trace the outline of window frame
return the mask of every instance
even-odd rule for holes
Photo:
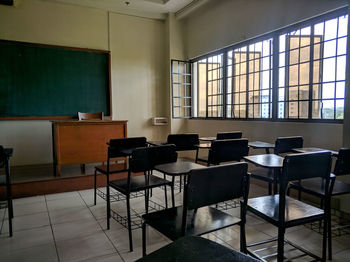
[[[208,109],[206,109],[206,117],[193,116],[195,109],[192,109],[192,116],[190,119],[214,120],[255,121],[280,122],[291,122],[324,123],[337,123],[342,124],[345,119],[313,119],[311,108],[313,100],[310,96],[308,100],[309,106],[308,118],[278,118],[278,103],[279,75],[279,36],[304,27],[310,26],[311,28],[317,23],[348,15],[348,7],[346,6],[308,19],[307,19],[265,34],[246,40],[237,43],[215,51],[194,58],[189,60],[192,68],[194,63],[213,56],[223,54],[223,96],[224,94],[223,103],[223,117],[208,117]],[[227,61],[226,61],[228,52],[261,41],[267,40],[272,38],[272,55],[271,53],[272,61],[272,79],[271,77],[272,84],[271,111],[272,109],[271,117],[267,118],[248,118],[250,117],[242,118],[227,118],[226,114],[227,110],[226,98],[227,94],[226,79],[227,81]],[[192,91],[192,106],[195,98]],[[349,37],[349,30],[347,33],[347,40]],[[192,89],[193,91],[193,75],[192,77]],[[349,15],[348,17],[348,24],[350,22]],[[347,51],[345,58],[349,55]],[[331,98],[336,101],[336,97]],[[247,106],[247,115],[248,113],[248,104]],[[314,38],[312,34],[310,38]],[[350,50],[348,46],[346,50]],[[309,83],[310,87],[313,83]],[[334,108],[334,112],[336,112],[336,108]],[[345,79],[346,84],[347,79]]]
[[[193,94],[192,67],[192,63],[188,61],[173,59],[171,61],[171,92],[172,114],[172,118],[175,119],[187,119],[192,118],[193,114]],[[182,63],[185,65],[185,73],[181,73],[179,72],[175,73],[173,72],[174,68],[174,63],[177,63],[178,68],[180,63]],[[181,93],[180,89],[184,87],[184,96],[175,96],[174,93],[174,84],[178,85],[179,91]],[[175,99],[184,100],[184,104],[187,104],[187,100],[190,99],[190,105],[184,105],[182,106],[180,101],[179,106],[175,106],[174,103]],[[174,75],[182,76],[186,78],[184,82],[174,82]],[[181,115],[181,109],[180,111],[180,115],[179,116],[175,116],[175,108],[184,109],[184,115]],[[186,92],[189,85],[190,87],[190,93],[188,97]],[[190,77],[190,81],[188,83],[187,81],[187,77]],[[187,70],[189,70],[189,73],[187,73]]]

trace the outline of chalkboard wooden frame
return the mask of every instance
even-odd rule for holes
[[[5,43],[20,44],[24,44],[27,46],[40,47],[44,47],[60,49],[66,50],[81,51],[105,54],[107,55],[108,64],[107,67],[108,72],[106,72],[107,76],[107,80],[108,82],[106,88],[107,93],[108,91],[108,96],[109,110],[110,114],[109,115],[105,113],[105,117],[112,118],[112,107],[111,84],[111,56],[110,51],[106,50],[95,49],[85,48],[74,47],[55,45],[46,44],[38,43],[24,42],[20,41],[4,40],[0,39],[0,42]],[[76,115],[72,116],[34,116],[36,115],[30,116],[0,116],[0,120],[48,120],[71,119],[76,119],[77,117]]]

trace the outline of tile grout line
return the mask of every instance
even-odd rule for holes
[[[58,251],[55,237],[52,225],[50,214],[48,207],[46,195],[44,195],[45,202],[47,210],[50,226],[54,242],[56,253],[58,260],[58,262],[60,262],[60,259]]]
[[[83,201],[93,217],[96,221],[104,234],[110,242],[115,249],[118,255],[119,255],[123,262],[126,262],[115,245],[108,235],[106,233],[102,226],[97,219],[88,205],[84,199],[79,191],[77,191],[77,192]]]

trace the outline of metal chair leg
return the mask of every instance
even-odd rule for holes
[[[326,214],[325,213],[324,220],[323,234],[322,249],[322,261],[326,261],[326,257],[327,241],[327,232],[328,228],[327,225],[327,221],[328,219]]]
[[[149,206],[149,189],[146,189],[145,192],[145,206],[146,214],[148,214]]]
[[[131,221],[130,206],[130,195],[128,195],[126,196],[127,210],[128,228],[129,240],[129,244],[130,252],[134,251],[133,250],[132,235]]]
[[[9,234],[11,238],[13,235],[12,222],[13,216],[13,212],[12,199],[8,199],[8,213],[9,229]]]
[[[180,187],[179,192],[183,191],[182,190],[182,175],[180,175]]]
[[[110,228],[110,220],[111,216],[110,212],[111,214],[110,209],[110,191],[109,186],[107,183],[106,190],[107,206],[107,230],[111,229]]]
[[[96,205],[96,201],[97,187],[97,183],[96,185],[97,181],[97,171],[95,168],[94,177],[94,205]]]
[[[146,256],[146,224],[144,221],[142,224],[142,255],[143,257]]]
[[[85,164],[81,164],[80,166],[81,170],[81,173],[84,174],[85,174]]]
[[[328,259],[331,260],[332,260],[332,233],[331,216],[331,209],[329,206],[329,210],[327,216],[327,221],[328,219],[327,223],[328,237]]]
[[[245,219],[246,221],[245,212],[243,209],[243,208],[241,204],[240,211],[241,216],[240,229],[240,251],[246,254],[247,254],[246,236],[245,233]]]
[[[278,230],[278,245],[277,252],[278,250],[277,257],[277,261],[279,262],[283,262],[284,258],[284,240],[285,228],[279,227]]]
[[[272,186],[271,182],[268,182],[268,194],[271,195],[272,195]]]
[[[164,185],[165,200],[165,202],[166,210],[168,207],[168,203],[167,200],[168,202],[167,197],[167,185]]]
[[[175,202],[174,191],[175,177],[174,175],[172,178],[171,192],[172,196],[172,205],[174,209],[175,206]]]

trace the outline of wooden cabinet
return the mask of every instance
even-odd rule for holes
[[[53,143],[54,173],[59,176],[61,169],[61,165],[78,164],[93,163],[106,161],[107,157],[107,143],[111,139],[127,137],[127,121],[105,121],[52,121]]]

